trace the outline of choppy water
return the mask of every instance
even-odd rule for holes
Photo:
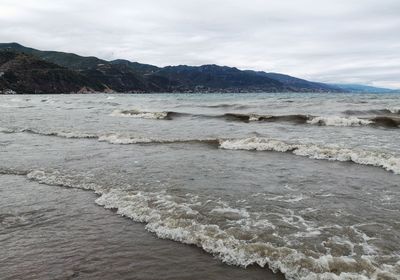
[[[400,279],[400,95],[310,94],[171,95],[112,95],[0,96],[0,174],[24,176],[29,180],[42,184],[92,190],[97,193],[96,204],[116,210],[118,214],[146,224],[146,229],[159,237],[197,246],[228,264],[245,267],[254,264],[284,273],[286,279]]]

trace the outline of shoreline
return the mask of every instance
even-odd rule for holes
[[[275,274],[270,270],[256,266],[251,266],[246,269],[227,265],[195,246],[191,246],[168,240],[159,239],[153,234],[146,231],[143,224],[135,222],[98,206],[94,203],[95,194],[87,191],[40,184],[32,182],[21,176],[9,175],[1,175],[0,191],[2,192],[2,203],[0,213],[3,237],[0,241],[4,254],[0,254],[2,275],[7,275],[5,279],[62,279],[69,277],[79,279],[126,279],[254,279],[282,280],[286,278],[281,274]]]

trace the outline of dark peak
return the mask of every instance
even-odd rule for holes
[[[0,43],[0,46],[8,47],[7,46],[11,48],[17,48],[24,47],[24,46],[20,44],[15,42],[10,42],[12,43]]]
[[[120,64],[135,65],[146,66],[148,67],[159,68],[159,67],[149,64],[145,64],[134,61],[130,61],[125,59],[116,59],[111,61],[110,62],[110,63],[115,64]]]
[[[223,67],[215,64],[206,64],[204,65],[199,66],[199,68],[212,69],[222,68]]]
[[[201,71],[199,72],[210,71],[214,72],[217,71],[233,71],[240,72],[242,71],[236,68],[237,67],[222,66],[214,64],[204,64],[206,65],[197,66],[181,65],[171,66],[167,66],[162,69],[169,70],[175,70],[194,71]]]
[[[184,68],[191,69],[196,68],[196,66],[191,66],[182,64],[180,65],[170,65],[163,68],[164,69],[168,69],[179,68],[186,69]]]
[[[207,64],[199,67],[199,68],[207,70],[212,70],[217,71],[215,70],[232,71],[241,71],[235,67],[223,66],[218,65],[214,64]]]
[[[132,63],[131,61],[124,59],[117,59],[110,61],[111,63],[116,64],[125,64]]]

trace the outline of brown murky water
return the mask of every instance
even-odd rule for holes
[[[119,216],[94,204],[95,194],[81,190],[43,185],[29,181],[22,176],[0,176],[0,193],[1,197],[0,214],[0,278],[5,280],[38,279],[200,279],[284,279],[284,277],[258,267],[250,267],[246,269],[231,267],[212,257],[196,247],[159,239],[145,230],[143,225]]]
[[[282,275],[272,274],[271,270],[283,273],[286,279],[297,280],[389,280],[400,279],[400,132],[398,125],[400,100],[398,95],[282,94],[204,95],[97,95],[0,96],[0,278],[11,279],[242,279],[282,279]]]

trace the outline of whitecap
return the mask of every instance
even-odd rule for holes
[[[267,266],[275,272],[281,271],[287,279],[295,280],[361,280],[374,279],[396,279],[396,273],[400,265],[379,265],[367,256],[356,257],[350,256],[333,256],[329,254],[311,256],[292,248],[283,245],[279,247],[268,242],[254,242],[237,238],[232,233],[230,229],[225,229],[216,224],[210,223],[202,223],[206,221],[198,218],[200,214],[195,208],[198,204],[197,197],[193,196],[184,201],[164,191],[159,192],[131,191],[107,188],[95,184],[85,183],[79,178],[62,174],[56,171],[50,172],[35,170],[26,175],[29,179],[46,184],[94,190],[99,196],[96,200],[97,204],[109,209],[116,209],[118,214],[146,224],[146,229],[161,238],[174,240],[186,244],[192,244],[217,257],[227,264],[245,267],[253,264],[257,264],[262,267]],[[301,217],[291,212],[287,222],[297,222],[308,226],[305,233],[299,235],[299,237],[314,237],[319,235],[319,230],[309,226]],[[214,208],[214,213],[239,213],[248,220],[250,215],[244,214],[246,210],[233,208],[226,204],[219,208]],[[369,238],[360,230],[355,229],[354,231],[366,244]],[[267,226],[269,221],[261,221]],[[339,244],[346,241],[339,240]]]
[[[111,114],[110,116],[117,117],[129,117],[133,118],[152,119],[166,119],[168,116],[169,112],[150,112],[135,110],[114,110]]]
[[[373,124],[373,121],[369,120],[362,119],[354,117],[346,117],[333,116],[329,117],[315,117],[307,121],[307,123],[315,125],[334,126],[344,126],[342,127],[351,126],[360,126]]]
[[[103,135],[98,138],[98,141],[103,142],[107,142],[111,144],[119,144],[123,145],[132,144],[145,143],[149,143],[153,142],[153,140],[149,138],[141,137],[135,137],[118,134],[106,134],[108,135]]]
[[[266,138],[252,137],[251,138],[223,140],[220,141],[220,148],[232,150],[247,150],[266,151],[291,152],[296,155],[307,157],[312,159],[316,159],[338,161],[348,161],[363,165],[369,165],[383,168],[388,171],[392,171],[396,174],[400,174],[400,158],[393,155],[381,152],[356,149],[344,148],[336,145],[326,146],[327,147],[311,144],[293,144],[278,140]]]

